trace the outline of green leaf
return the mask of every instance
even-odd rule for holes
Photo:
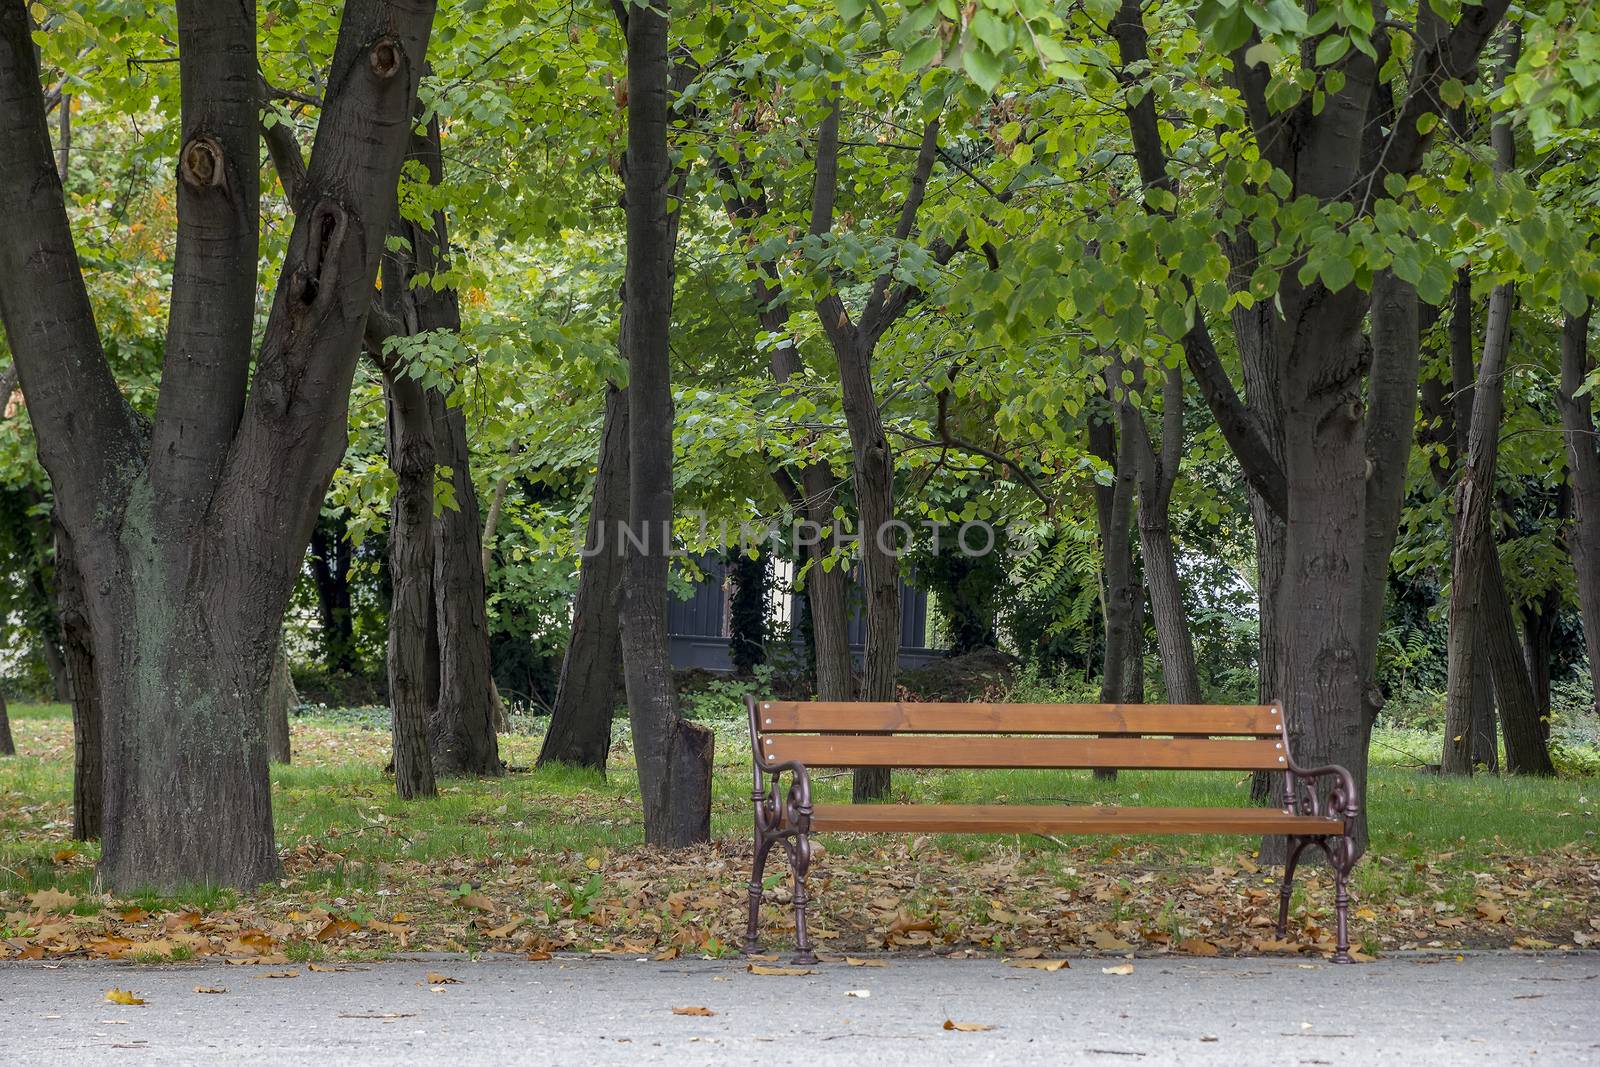
[[[1349,50],[1351,42],[1347,36],[1339,35],[1325,37],[1320,41],[1316,49],[1314,63],[1318,66],[1326,66],[1336,62],[1344,56]]]
[[[969,46],[963,50],[962,64],[964,68],[976,84],[986,92],[992,92],[999,83],[1004,73],[1004,65],[1001,59],[981,48],[971,47],[969,41]]]

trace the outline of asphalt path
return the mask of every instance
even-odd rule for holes
[[[743,961],[563,958],[547,961],[445,957],[371,964],[231,966],[215,962],[157,965],[75,961],[0,964],[0,1063],[21,1065],[222,1064],[564,1064],[1156,1064],[1600,1064],[1600,953],[1398,956],[1348,967],[1293,959],[1190,958],[1074,959],[1065,970],[1024,969],[993,959],[888,958],[883,966],[817,965],[809,975],[751,974]],[[146,1003],[126,1006],[105,999],[112,988],[129,991]],[[1131,973],[1106,973],[1131,962]]]

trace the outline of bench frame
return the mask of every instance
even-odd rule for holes
[[[813,857],[811,837],[813,812],[809,769],[799,761],[762,761],[763,735],[759,701],[751,694],[746,699],[752,741],[754,829],[754,860],[748,890],[748,923],[743,947],[746,954],[760,953],[759,911],[763,893],[763,872],[772,847],[780,844],[786,853],[793,878],[797,963],[809,964],[817,961],[807,927],[807,880]],[[1335,875],[1336,944],[1333,963],[1352,963],[1348,941],[1349,877],[1357,857],[1350,833],[1359,818],[1358,796],[1351,773],[1341,766],[1302,767],[1291,757],[1286,730],[1278,734],[1283,752],[1284,814],[1342,818],[1342,829],[1339,833],[1285,835],[1287,847],[1275,936],[1285,938],[1295,870],[1305,849],[1315,846],[1323,850]],[[1284,722],[1281,702],[1270,706],[1279,723]],[[1316,786],[1320,779],[1330,780],[1325,793]],[[792,776],[786,791],[782,786],[782,775]],[[964,832],[956,827],[943,832]]]

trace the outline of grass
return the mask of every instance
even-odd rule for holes
[[[627,927],[617,888],[665,867],[641,849],[640,815],[630,760],[619,753],[608,776],[562,768],[515,773],[498,780],[448,780],[433,801],[400,802],[383,772],[389,737],[372,716],[308,715],[294,721],[295,765],[272,769],[279,845],[288,858],[289,884],[252,895],[202,886],[174,894],[141,894],[118,902],[154,912],[310,907],[370,916],[398,906],[445,917],[459,912],[464,888],[484,887],[500,912],[541,915],[544,921]],[[1370,851],[1355,873],[1357,898],[1395,916],[1397,944],[1426,937],[1404,924],[1472,910],[1500,881],[1542,871],[1547,892],[1521,909],[1527,930],[1572,926],[1594,912],[1593,885],[1574,866],[1594,867],[1600,779],[1444,778],[1416,770],[1423,739],[1409,730],[1378,731],[1369,783]],[[1272,877],[1251,869],[1254,842],[1237,837],[1045,839],[947,836],[909,842],[868,835],[826,836],[824,865],[835,883],[868,896],[891,891],[899,908],[980,927],[991,912],[1039,907],[1063,895],[1092,897],[1100,922],[1152,930],[1192,926],[1197,905],[1172,911],[1173,893],[1222,870],[1241,895]],[[74,912],[87,917],[106,905],[92,893],[95,845],[70,842],[71,736],[67,708],[20,704],[11,710],[21,756],[0,761],[0,904],[48,888],[79,896]],[[949,772],[895,773],[894,801],[951,803],[1107,803],[1174,807],[1248,804],[1248,774],[1124,772],[1113,782],[1095,781],[1088,772]],[[718,732],[712,827],[720,858],[699,859],[736,903],[740,893],[750,828],[748,742],[741,723],[713,722]],[[503,736],[502,755],[513,765],[532,766],[540,738],[529,732]],[[848,800],[849,775],[823,773],[814,782],[818,801]],[[663,877],[661,893],[689,890],[704,882],[691,864]],[[290,959],[325,951],[319,942],[289,938]],[[470,945],[481,931],[469,927],[446,938],[447,944]],[[983,872],[1008,863],[1016,873],[998,884]],[[779,864],[767,870],[770,889],[784,882]],[[1016,898],[994,903],[1012,883]]]

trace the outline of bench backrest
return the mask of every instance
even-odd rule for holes
[[[751,701],[751,732],[762,766],[791,761],[822,767],[1018,768],[1078,769],[1082,768],[1236,770],[1284,770],[1288,763],[1282,711],[1278,706],[1176,705],[1092,705],[947,703]]]

